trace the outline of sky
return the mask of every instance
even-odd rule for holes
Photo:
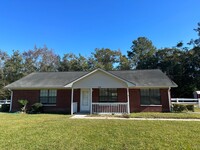
[[[42,48],[45,44],[49,49],[53,49],[55,53],[61,56],[66,53],[80,54],[84,56],[90,56],[91,52],[94,52],[94,48],[109,48],[113,50],[117,50],[120,49],[125,56],[133,43],[131,42],[139,37],[144,36],[151,40],[157,48],[171,47],[174,46],[181,41],[185,43],[189,42],[191,38],[197,38],[197,34],[193,29],[197,27],[197,23],[200,22],[200,0],[118,0],[0,0],[0,49],[11,54],[13,50],[18,50],[21,52],[33,49],[35,45]]]

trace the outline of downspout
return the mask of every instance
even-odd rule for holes
[[[13,95],[13,91],[9,89],[7,89],[11,92],[11,96],[10,107],[9,112],[11,112],[12,108]]]
[[[168,95],[169,107],[170,113],[171,111],[171,98],[170,89],[172,88],[169,87],[168,91]]]
[[[90,114],[92,114],[92,93],[93,91],[91,87],[90,90],[90,97],[91,101],[90,99],[91,104],[90,109]]]
[[[74,91],[73,87],[72,86],[71,95],[71,115],[73,115],[73,97],[74,93],[73,95]]]

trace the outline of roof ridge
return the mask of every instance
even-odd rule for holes
[[[114,71],[112,72],[117,71],[146,71],[159,70],[161,71],[161,69],[136,69],[132,70],[110,70],[107,72]]]
[[[37,71],[39,72],[33,72],[30,74],[35,73],[68,73],[72,72],[70,73],[79,72],[90,72],[88,71],[56,71],[52,72],[54,71],[50,72],[46,71],[48,72],[41,72]]]
[[[93,71],[48,71],[44,72],[46,71],[39,72],[41,71],[36,71],[29,74],[38,73],[67,73],[82,72],[88,72],[88,73]],[[145,71],[160,70],[161,72],[161,69],[136,69],[132,70],[103,70],[109,72],[122,71],[122,72],[127,71]]]

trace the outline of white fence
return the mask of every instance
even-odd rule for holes
[[[200,99],[190,98],[171,98],[171,103],[174,104],[190,104],[194,105],[198,104],[198,105],[200,109]]]
[[[128,113],[127,107],[127,103],[92,103],[92,113],[99,114],[110,114],[114,113],[115,114],[119,114]]]
[[[10,104],[11,100],[6,100],[8,99],[4,100],[0,100],[0,105],[5,104]]]

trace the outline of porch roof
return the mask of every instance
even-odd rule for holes
[[[69,84],[93,72],[86,72],[82,71],[84,72],[36,72],[22,78],[6,86],[5,88],[10,89],[32,89],[51,88],[66,88],[65,85]],[[123,71],[104,71],[120,79],[131,83],[134,84],[134,87],[177,87],[177,85],[166,76],[161,70],[157,69],[153,70],[143,70]]]

